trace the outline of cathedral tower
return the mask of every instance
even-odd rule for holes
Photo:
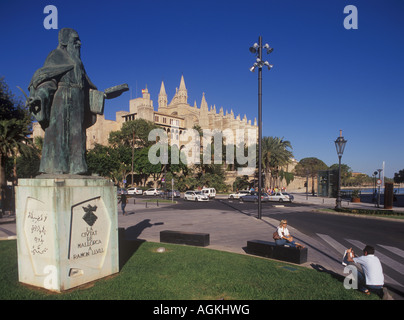
[[[187,104],[187,98],[188,98],[187,94],[187,90],[185,84],[184,78],[182,74],[181,78],[180,85],[178,92],[178,102],[181,103]]]
[[[166,108],[167,106],[167,95],[165,89],[164,82],[162,81],[159,95],[158,96],[158,106],[159,112],[161,108]]]

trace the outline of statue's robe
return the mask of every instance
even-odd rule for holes
[[[96,115],[90,111],[89,98],[89,89],[97,89],[89,79],[82,63],[73,61],[65,49],[57,48],[48,55],[43,67],[36,71],[29,86],[30,98],[40,99],[40,108],[32,110],[34,116],[45,132],[40,167],[40,173],[57,174],[84,174],[88,171],[85,159],[86,145],[86,129],[96,123]]]

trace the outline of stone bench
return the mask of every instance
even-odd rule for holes
[[[187,232],[177,231],[165,230],[160,232],[160,242],[172,243],[177,244],[182,244],[196,246],[200,246],[204,247],[210,245],[210,237],[208,233],[203,233]]]
[[[247,242],[246,252],[251,254],[269,258],[298,264],[301,264],[307,262],[307,248],[299,249],[291,247],[275,245],[277,244],[275,242],[271,242],[259,240],[252,240]]]

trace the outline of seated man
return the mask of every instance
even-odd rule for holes
[[[374,291],[380,295],[383,289],[384,282],[384,278],[382,266],[379,259],[374,255],[375,249],[371,246],[367,245],[363,250],[363,256],[359,257],[356,256],[351,248],[347,250],[347,261],[353,263],[357,263],[361,265],[364,274],[358,270],[358,289],[366,294],[370,294],[369,290]]]

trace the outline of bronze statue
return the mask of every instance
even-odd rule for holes
[[[40,173],[82,175],[87,173],[87,165],[85,160],[86,144],[86,130],[96,122],[96,114],[103,114],[104,100],[116,97],[128,90],[127,84],[113,87],[102,92],[98,91],[96,87],[90,80],[84,68],[80,55],[81,42],[78,34],[75,30],[68,28],[59,30],[59,46],[49,54],[43,66],[35,72],[29,86],[30,97],[27,102],[32,113],[45,132],[40,169]]]

